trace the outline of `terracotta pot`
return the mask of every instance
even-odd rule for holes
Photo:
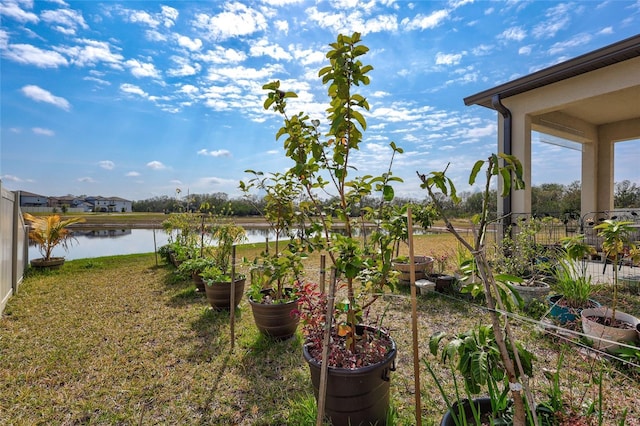
[[[232,286],[231,282],[215,282],[211,284],[205,284],[205,290],[208,301],[213,308],[219,310],[229,310],[231,301],[231,290]],[[235,280],[233,287],[235,291],[234,295],[235,297],[235,307],[237,307],[243,295],[246,278],[242,277]]]
[[[330,419],[331,423],[336,426],[345,425],[374,425],[385,426],[389,405],[390,372],[395,370],[396,346],[392,339],[392,348],[383,361],[377,364],[354,369],[338,368],[329,366],[325,410],[325,417]],[[303,355],[309,366],[316,399],[318,398],[320,379],[320,363],[310,356],[307,346],[303,346]],[[365,326],[357,326],[357,332],[361,333]],[[376,331],[371,327],[365,327],[369,330]]]
[[[615,342],[628,343],[634,342],[638,337],[638,333],[637,328],[640,323],[640,319],[626,313],[617,310],[614,318],[618,321],[622,321],[630,324],[631,328],[624,328],[605,325],[593,320],[592,317],[603,318],[611,318],[613,311],[607,307],[585,309],[581,311],[581,315],[583,332],[591,338],[593,347],[597,349],[611,351],[618,349],[620,345],[601,340],[602,339]]]
[[[52,257],[46,261],[44,258],[34,259],[30,260],[30,265],[35,268],[56,269],[60,268],[65,262],[65,257]]]
[[[427,256],[414,256],[415,274],[415,280],[423,279],[425,275],[433,271],[433,264],[434,260],[433,257]],[[410,281],[410,264],[407,262],[398,262],[392,261],[392,266],[396,271],[400,272],[399,279],[402,281]]]
[[[201,293],[205,293],[206,289],[205,288],[205,283],[201,276],[200,277],[199,272],[193,272],[192,275],[192,279],[196,286],[196,291]]]
[[[284,340],[290,338],[295,334],[299,321],[299,317],[292,314],[294,310],[298,308],[298,300],[282,303],[267,304],[255,302],[249,297],[249,302],[252,308],[253,317],[257,327],[261,333],[277,340]],[[270,290],[262,290],[263,295],[269,294]]]

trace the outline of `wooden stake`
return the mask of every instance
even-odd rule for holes
[[[329,293],[327,296],[327,306],[325,326],[322,352],[321,371],[318,396],[317,413],[316,426],[322,426],[324,418],[325,405],[326,401],[326,392],[328,377],[328,368],[329,346],[331,329],[333,316],[336,280],[336,273],[335,268],[332,268],[329,286]]]
[[[156,268],[158,265],[158,255],[157,248],[156,237],[155,228],[153,228],[154,249],[155,257],[155,262]]]
[[[408,236],[409,250],[410,274],[411,301],[412,307],[412,326],[413,348],[414,374],[415,402],[415,410],[416,426],[421,426],[422,422],[421,413],[421,397],[420,374],[419,364],[418,341],[417,308],[417,298],[415,280],[414,245],[413,244],[413,228],[411,208],[408,208],[407,213]]]
[[[231,282],[230,305],[230,327],[231,345],[231,349],[233,352],[235,340],[235,274],[235,267],[236,247],[234,244],[232,247],[232,255],[231,259],[232,263],[231,274]]]

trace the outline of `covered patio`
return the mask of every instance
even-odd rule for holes
[[[532,132],[536,131],[581,144],[581,218],[592,222],[613,216],[614,202],[614,165],[615,143],[640,139],[640,34],[627,39],[470,96],[464,99],[466,105],[479,105],[496,111],[498,122],[498,151],[519,157],[523,164],[527,189],[514,192],[500,203],[498,209],[499,216],[531,213]]]

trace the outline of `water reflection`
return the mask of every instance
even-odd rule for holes
[[[74,236],[76,240],[71,243],[67,252],[61,247],[56,247],[53,252],[53,256],[63,256],[68,260],[106,256],[154,252],[154,240],[157,248],[167,244],[168,236],[163,230],[143,229],[100,229],[98,230],[74,230]],[[274,240],[275,235],[267,229],[246,229],[248,243],[262,243],[268,237],[270,241]],[[29,259],[42,257],[36,245],[29,243]]]

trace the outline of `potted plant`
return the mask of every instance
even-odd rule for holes
[[[536,236],[540,229],[540,223],[536,218],[529,219],[523,218],[518,222],[516,222],[517,226],[510,226],[500,242],[500,246],[496,251],[495,268],[497,272],[506,276],[518,277],[519,279],[510,280],[511,284],[523,300],[525,307],[535,300],[544,301],[550,290],[550,286],[545,280],[551,272],[551,263],[546,249],[536,242]]]
[[[588,308],[599,307],[600,303],[592,299],[592,295],[600,288],[592,282],[592,277],[588,274],[586,260],[588,256],[594,252],[593,248],[585,242],[584,235],[561,238],[561,246],[558,250],[557,262],[554,268],[554,294],[546,297],[550,308],[549,315],[557,320],[562,324],[575,321],[579,317],[582,310]]]
[[[29,238],[36,243],[43,258],[36,259],[32,259],[30,263],[32,267],[43,268],[59,268],[65,261],[64,257],[52,257],[53,249],[59,246],[66,250],[68,246],[73,240],[73,234],[67,227],[72,224],[84,222],[85,218],[77,218],[62,219],[61,216],[56,214],[48,216],[34,216],[28,213],[23,213],[24,219],[29,223]]]
[[[525,399],[531,405],[532,398],[526,382],[520,383],[518,378],[526,374],[517,341],[513,338],[508,316],[502,315],[499,311],[506,311],[508,308],[505,291],[497,283],[485,250],[485,237],[487,232],[490,189],[492,177],[500,179],[501,196],[504,197],[510,194],[512,188],[517,189],[524,188],[523,172],[521,162],[514,156],[501,153],[492,155],[486,160],[480,160],[475,163],[469,176],[469,184],[473,185],[479,173],[484,169],[486,180],[482,193],[482,212],[473,219],[473,243],[468,242],[451,222],[441,203],[443,196],[448,197],[455,203],[460,202],[454,183],[447,175],[448,164],[444,171],[425,174],[417,173],[421,183],[421,187],[425,189],[449,231],[454,235],[460,244],[473,254],[478,273],[481,279],[485,301],[489,311],[495,344],[500,361],[502,370],[506,373],[505,379],[508,383],[507,388],[510,392],[510,398],[513,404],[513,424],[524,425],[526,420]],[[509,283],[504,284],[509,288]]]
[[[459,334],[448,340],[445,332],[436,333],[429,340],[429,350],[432,355],[440,358],[442,363],[450,367],[452,380],[457,381],[457,375],[462,376],[464,393],[458,392],[453,403],[444,391],[439,379],[430,363],[426,361],[427,369],[436,382],[447,405],[448,411],[443,418],[440,426],[453,426],[471,424],[508,424],[513,414],[511,410],[513,402],[508,399],[509,386],[499,348],[491,325],[478,325],[477,327]],[[515,345],[522,367],[522,372],[528,376],[532,374],[532,362],[535,358],[533,354],[520,345]],[[484,392],[488,397],[477,397]],[[510,341],[507,346],[511,347]],[[457,383],[454,387],[458,389]]]
[[[339,35],[327,54],[330,64],[318,71],[331,99],[325,133],[326,138],[321,137],[321,122],[302,112],[291,116],[287,111],[287,100],[296,97],[296,93],[281,91],[279,80],[263,86],[269,92],[264,103],[265,109],[272,109],[284,117],[284,124],[275,137],[283,137],[285,153],[294,163],[288,172],[299,180],[306,198],[298,207],[309,225],[303,238],[308,249],[327,253],[336,278],[331,280],[329,293],[322,295],[312,290],[309,283],[304,283],[300,310],[303,320],[305,341],[303,353],[310,369],[315,394],[319,401],[327,401],[318,411],[319,415],[325,414],[334,424],[384,424],[389,406],[389,371],[393,369],[396,353],[395,342],[377,325],[364,325],[362,311],[379,297],[364,298],[369,291],[378,292],[390,281],[393,238],[384,232],[374,232],[366,241],[357,237],[355,229],[359,220],[379,223],[385,206],[394,199],[393,182],[401,180],[391,174],[391,167],[395,154],[403,152],[393,142],[389,144],[391,157],[387,171],[379,176],[354,176],[356,171],[351,163],[363,139],[366,122],[363,112],[369,109],[367,99],[353,91],[353,87],[369,84],[368,72],[373,68],[361,62],[361,58],[369,49],[361,43],[360,34],[355,33],[350,36]],[[375,192],[381,193],[380,205],[364,210],[360,201]],[[322,308],[324,300],[335,301],[337,287],[341,301],[327,314]],[[326,193],[335,194],[335,203],[324,202],[321,197]],[[328,379],[320,384],[323,368]],[[338,222],[342,233],[335,232],[334,226]],[[320,386],[326,386],[326,397]]]
[[[177,268],[183,262],[187,260],[198,256],[198,247],[203,245],[202,239],[204,234],[202,228],[203,217],[199,215],[191,213],[172,213],[169,217],[162,222],[163,230],[169,235],[167,252],[171,263]]]
[[[201,274],[205,269],[216,265],[215,261],[212,257],[204,256],[199,256],[187,259],[178,266],[178,272],[187,277],[191,278],[196,286],[196,291],[205,293],[205,283]]]
[[[594,227],[598,232],[598,236],[602,238],[602,245],[605,256],[605,269],[607,258],[613,262],[613,297],[611,307],[603,307],[586,309],[581,312],[582,324],[584,333],[591,337],[596,348],[612,351],[621,346],[611,342],[632,342],[637,338],[636,328],[640,321],[637,317],[617,310],[618,296],[618,263],[625,255],[633,259],[640,259],[640,251],[631,238],[633,230],[631,226],[632,222],[624,221],[606,220]]]
[[[213,265],[208,266],[202,270],[200,274],[205,283],[205,291],[209,304],[215,309],[230,309],[231,299],[231,291],[234,291],[234,295],[235,307],[237,307],[242,297],[246,279],[245,275],[241,274],[235,274],[235,259],[232,257],[234,245],[241,243],[245,240],[245,231],[241,226],[230,223],[216,224],[211,231],[211,236],[217,245],[213,248],[212,253]]]
[[[246,182],[240,182],[240,188],[248,195],[250,190],[254,188],[264,193],[262,213],[275,235],[275,251],[269,254],[269,247],[255,260],[251,275],[251,285],[248,295],[256,325],[263,334],[281,340],[292,337],[296,330],[300,320],[296,314],[298,306],[298,288],[300,284],[303,267],[302,260],[306,255],[300,245],[296,243],[293,227],[301,216],[296,211],[302,188],[297,178],[290,173],[274,173],[266,176],[261,172],[246,170],[255,177]],[[281,237],[288,238],[286,248],[282,249]],[[303,227],[304,223],[298,223],[299,227]]]

